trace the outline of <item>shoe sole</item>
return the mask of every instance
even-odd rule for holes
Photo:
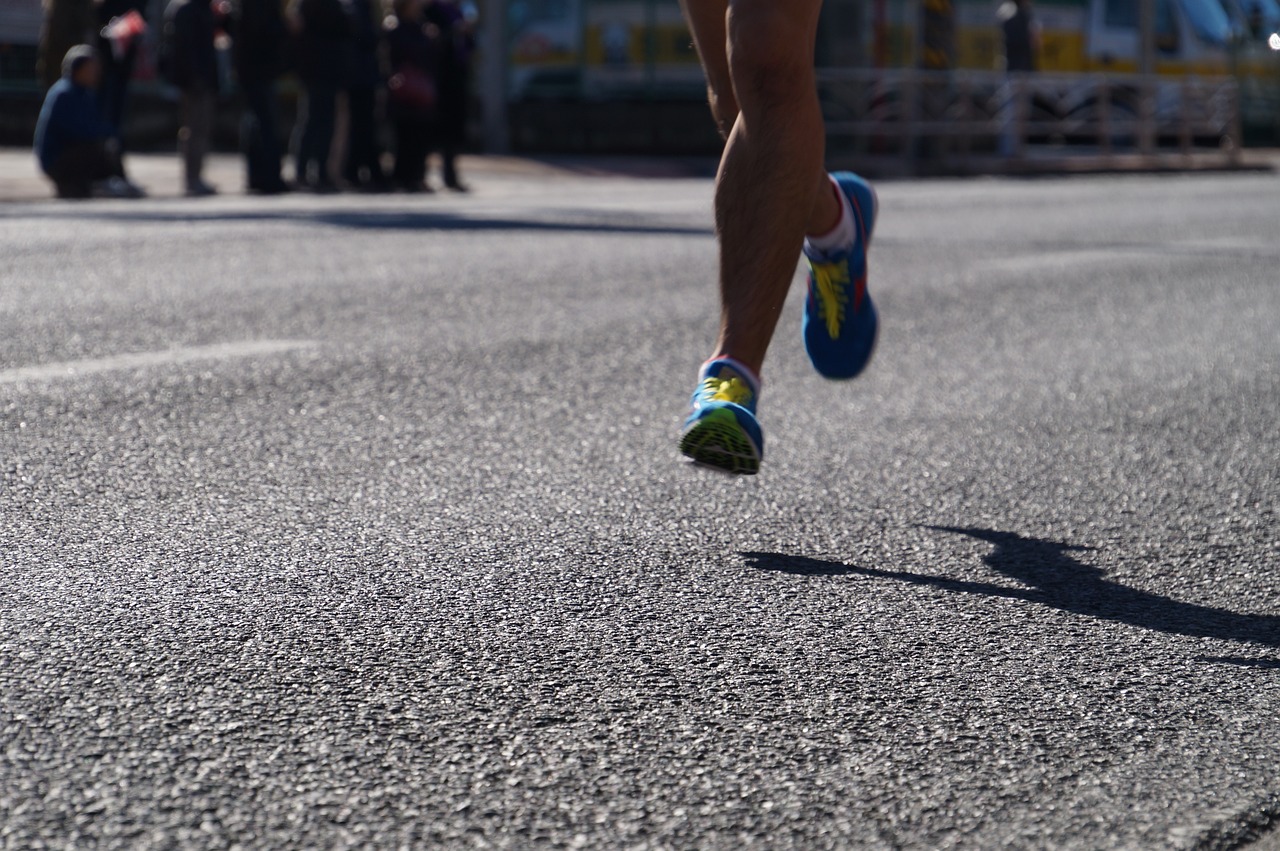
[[[758,472],[761,459],[758,451],[731,411],[716,409],[688,427],[681,438],[680,451],[697,464],[734,474],[753,475]]]

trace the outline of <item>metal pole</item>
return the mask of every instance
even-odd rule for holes
[[[1026,153],[1026,146],[1028,135],[1028,126],[1030,115],[1031,87],[1024,71],[1014,74],[1015,120],[1015,137],[1012,157],[1016,161],[1024,160]]]
[[[1098,87],[1099,124],[1098,131],[1100,149],[1104,157],[1109,158],[1112,153],[1111,106],[1111,91],[1109,79],[1105,76],[1100,79]]]
[[[1155,86],[1156,60],[1155,25],[1156,0],[1139,0],[1139,35],[1140,39],[1139,72],[1141,76],[1139,108],[1139,150],[1142,155],[1149,156],[1155,152]]]
[[[481,76],[484,146],[486,151],[492,153],[506,153],[511,149],[508,123],[507,68],[506,0],[480,0],[481,6],[482,58]]]

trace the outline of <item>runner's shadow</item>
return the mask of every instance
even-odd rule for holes
[[[1280,647],[1280,616],[1247,614],[1179,601],[1107,580],[1102,570],[1079,561],[1071,555],[1090,548],[979,528],[928,526],[932,530],[968,536],[994,544],[994,548],[982,561],[993,570],[1026,586],[1019,588],[897,571],[847,565],[836,562],[770,553],[742,552],[749,565],[757,569],[813,576],[859,575],[894,580],[956,593],[978,594],[1037,603],[1064,611],[1166,633]]]

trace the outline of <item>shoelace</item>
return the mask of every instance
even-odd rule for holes
[[[812,271],[819,300],[819,314],[824,319],[828,332],[832,339],[838,338],[844,319],[849,296],[847,288],[850,283],[848,261],[836,263],[812,263]]]
[[[736,377],[723,380],[717,377],[706,377],[702,385],[702,393],[708,400],[728,402],[746,406],[752,398],[752,391],[746,383]]]

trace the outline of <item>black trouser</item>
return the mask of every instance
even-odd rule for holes
[[[327,168],[335,126],[337,85],[326,81],[306,81],[299,120],[295,128],[294,147],[296,178],[299,184],[325,184],[329,182]]]
[[[349,122],[348,142],[342,178],[353,184],[366,183],[376,185],[384,182],[377,141],[376,102],[377,90],[373,87],[353,87],[348,90]],[[366,170],[367,177],[361,178]]]
[[[435,149],[439,153],[441,158],[442,178],[446,186],[455,187],[460,186],[460,181],[456,166],[458,148],[457,144],[448,139],[441,139]]]
[[[402,188],[415,189],[422,185],[425,179],[426,159],[431,147],[431,125],[428,120],[399,118],[395,123],[396,139],[396,152],[393,179]]]
[[[284,184],[281,174],[282,164],[282,148],[278,128],[278,109],[274,82],[270,80],[255,80],[249,79],[240,81],[244,93],[246,110],[241,123],[241,147],[246,159],[248,189],[263,191],[278,191]]]
[[[100,107],[103,118],[114,129],[119,138],[123,137],[123,125],[129,86],[135,63],[137,50],[136,47],[127,52],[119,61],[108,55],[102,64],[102,75],[98,93]],[[106,50],[110,50],[108,42]]]
[[[62,198],[90,198],[93,183],[113,177],[123,177],[124,173],[120,158],[108,151],[103,140],[73,142],[66,146],[48,171],[48,175],[54,182],[58,196]]]
[[[437,123],[437,138],[435,142],[435,148],[440,154],[442,162],[442,177],[446,185],[453,187],[460,183],[456,165],[457,156],[465,141],[467,117],[466,100],[467,95],[464,78],[448,75],[444,75],[441,81],[439,111]]]
[[[183,125],[179,132],[179,148],[184,160],[184,171],[186,187],[190,190],[201,186],[203,182],[203,167],[210,147],[216,106],[216,94],[211,90],[198,86],[182,90],[181,107]]]

